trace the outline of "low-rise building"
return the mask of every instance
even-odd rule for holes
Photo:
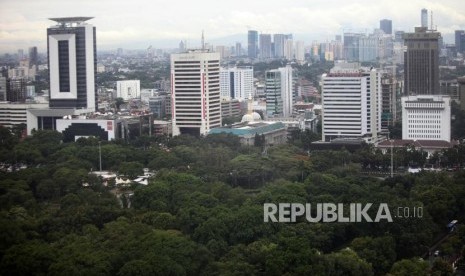
[[[287,139],[287,133],[286,128],[284,124],[280,122],[247,121],[243,122],[224,127],[214,128],[209,131],[209,134],[218,134],[223,133],[237,135],[240,139],[241,144],[245,145],[254,146],[256,134],[257,135],[263,136],[265,140],[265,145],[271,145],[282,144],[286,143]]]

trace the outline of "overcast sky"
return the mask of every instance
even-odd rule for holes
[[[393,30],[413,31],[414,27],[420,25],[420,9],[425,8],[433,11],[434,23],[445,38],[446,42],[453,43],[452,33],[457,29],[465,29],[465,0],[420,1],[416,0],[364,0],[358,1],[322,0],[164,0],[5,0],[0,0],[0,53],[15,52],[20,48],[26,49],[31,46],[38,46],[40,51],[46,48],[46,28],[55,24],[47,18],[75,16],[96,17],[88,22],[97,27],[97,49],[133,48],[143,49],[151,45],[155,48],[176,48],[180,40],[187,40],[189,46],[194,47],[200,44],[201,30],[205,31],[206,41],[219,43],[218,38],[241,34],[238,38],[245,47],[247,29],[255,29],[262,33],[293,33],[295,38],[310,42],[314,39],[321,41],[334,39],[334,35],[343,33],[343,31],[366,32],[379,27],[379,20],[385,18],[393,20]]]

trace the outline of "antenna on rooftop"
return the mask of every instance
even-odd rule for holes
[[[204,31],[202,30],[201,44],[202,50],[205,50],[205,46],[204,35]]]

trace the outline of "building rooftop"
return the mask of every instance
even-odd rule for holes
[[[281,122],[265,122],[261,121],[259,122],[245,122],[222,127],[218,128],[214,128],[210,130],[209,134],[230,133],[239,136],[253,136],[258,133],[259,135],[275,131],[282,129],[285,129],[285,125]]]
[[[51,20],[61,24],[72,23],[79,23],[84,22],[88,20],[95,18],[93,17],[63,17],[61,18],[49,18],[49,20]]]

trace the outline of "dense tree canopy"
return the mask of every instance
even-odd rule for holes
[[[0,126],[3,168],[14,168],[0,171],[0,275],[284,275],[423,275],[430,272],[434,275],[445,275],[450,272],[449,257],[459,256],[465,242],[464,227],[460,226],[449,235],[445,226],[452,219],[465,220],[465,172],[425,172],[383,179],[366,176],[364,170],[381,170],[386,162],[383,154],[369,147],[353,152],[344,149],[336,151],[308,151],[306,145],[312,138],[310,133],[295,134],[289,144],[268,148],[266,152],[259,146],[241,146],[236,136],[216,135],[198,138],[187,136],[154,138],[146,137],[127,143],[118,141],[101,143],[103,168],[130,179],[139,175],[145,167],[156,171],[146,186],[133,183],[130,187],[103,186],[103,180],[88,172],[99,169],[98,141],[92,138],[62,144],[59,133],[41,130],[22,141]],[[263,203],[295,203],[372,203],[376,205],[387,203],[393,215],[393,222],[367,223],[311,223],[300,217],[293,223],[264,223]],[[438,248],[442,254],[429,265],[428,259],[421,259],[434,243],[442,237],[446,237]],[[396,207],[409,208],[410,213],[421,208],[421,217],[399,218]],[[396,156],[401,160],[406,153],[400,153]],[[407,158],[421,158],[421,153]]]

